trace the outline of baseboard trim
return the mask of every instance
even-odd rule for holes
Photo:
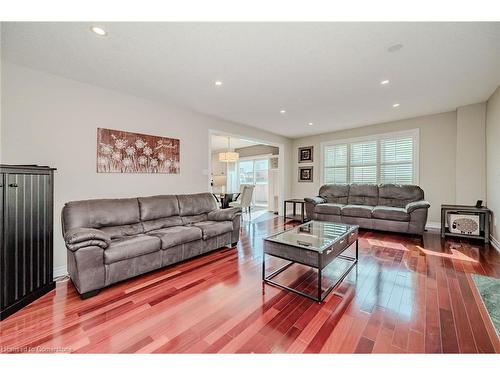
[[[493,247],[499,252],[500,252],[500,241],[495,238],[494,237],[490,235],[490,243],[492,246]]]
[[[67,275],[67,266],[65,265],[61,266],[55,267],[53,269],[53,275],[54,279]]]
[[[428,229],[436,229],[440,230],[441,228],[441,223],[439,222],[428,221],[426,224],[425,228]]]

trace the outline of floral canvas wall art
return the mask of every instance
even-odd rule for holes
[[[171,138],[156,136],[102,128],[97,128],[97,172],[102,173],[160,173],[179,174],[180,150],[180,140]]]

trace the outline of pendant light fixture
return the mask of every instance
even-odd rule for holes
[[[219,153],[219,161],[224,162],[236,162],[238,159],[239,161],[239,153],[232,151],[231,150],[230,137],[228,137],[228,150],[225,152],[223,152]]]

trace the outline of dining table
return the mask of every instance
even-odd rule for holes
[[[217,194],[213,194],[222,209],[226,208],[230,208],[229,203],[237,200],[240,194],[240,192],[228,192],[230,193]]]

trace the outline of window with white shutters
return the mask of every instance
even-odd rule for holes
[[[413,165],[414,143],[412,137],[405,137],[401,138],[388,138],[380,140],[380,183],[386,183],[409,184],[413,183]]]
[[[365,142],[359,142],[350,144],[350,174],[349,183],[377,183],[377,141],[367,141]]]
[[[416,184],[418,156],[417,152],[418,142],[418,129],[408,132],[379,135],[372,138],[340,141],[333,144],[324,144],[322,157],[323,169],[323,183],[381,183]]]
[[[325,163],[324,178],[327,183],[335,183],[339,184],[348,182],[348,165],[347,152],[348,144],[339,144],[327,147],[326,147],[324,151],[325,155]]]

